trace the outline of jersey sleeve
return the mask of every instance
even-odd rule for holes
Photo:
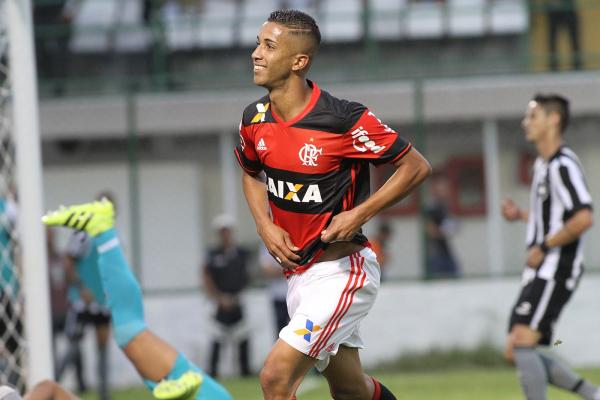
[[[365,159],[376,165],[395,162],[409,152],[412,147],[410,143],[406,141],[395,131],[383,123],[371,112],[367,108],[348,133],[345,134],[344,157],[349,158]]]
[[[262,166],[255,149],[254,141],[247,129],[241,120],[239,128],[239,142],[234,151],[237,159],[241,167],[249,174],[253,176],[256,175],[262,171]]]
[[[585,208],[592,208],[592,199],[587,186],[582,169],[578,163],[570,159],[563,158],[556,168],[552,169],[555,176],[554,182],[557,182],[557,190],[560,200],[568,211],[575,212]]]

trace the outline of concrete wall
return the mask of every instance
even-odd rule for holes
[[[238,236],[241,242],[253,248],[260,242],[239,185],[235,193],[222,194],[222,176],[217,165],[205,162],[212,149],[199,150],[198,160],[142,162],[140,169],[140,199],[139,208],[141,215],[140,228],[141,268],[144,286],[148,288],[167,288],[188,287],[196,283],[197,268],[202,261],[205,248],[214,238],[210,225],[211,218],[223,211],[223,196],[234,196],[237,208]],[[115,192],[119,205],[118,225],[128,244],[128,254],[132,261],[131,214],[129,183],[129,165],[125,162],[79,163],[75,165],[48,165],[44,171],[46,208],[50,209],[62,204],[87,201],[100,189],[108,188]],[[389,247],[390,251],[388,277],[416,278],[421,276],[422,258],[421,227],[417,216],[389,218],[395,232]],[[450,239],[465,275],[481,275],[489,272],[489,244],[486,216],[459,217],[460,230]],[[571,132],[575,150],[579,153],[588,174],[588,183],[594,199],[600,199],[600,159],[596,155],[600,142],[598,137],[586,138],[579,131]],[[520,152],[507,144],[500,153],[502,194],[511,197],[523,206],[527,205],[528,187],[517,182],[517,165]],[[525,225],[520,223],[501,225],[503,242],[504,272],[516,273],[523,265]],[[586,265],[594,269],[600,269],[600,247],[592,245],[600,240],[600,224],[596,224],[586,235]],[[429,152],[433,160],[441,161],[461,154],[461,140],[440,149],[432,148]],[[183,273],[174,278],[169,273],[172,264],[178,265]],[[367,234],[373,232],[376,220],[366,226]],[[240,179],[238,170],[233,179],[236,185]],[[59,248],[65,243],[61,238]]]
[[[181,281],[171,282],[163,265],[173,263],[192,266],[195,274],[205,247],[213,238],[210,227],[211,219],[224,210],[225,199],[232,197],[238,219],[238,238],[253,248],[260,242],[239,185],[240,170],[230,158],[223,161],[234,164],[234,175],[224,176],[221,166],[218,138],[236,131],[239,111],[247,100],[259,95],[258,89],[236,93],[196,93],[140,96],[135,103],[139,113],[138,127],[143,138],[154,140],[158,157],[142,158],[140,204],[143,214],[140,239],[142,255],[143,282],[150,287],[190,286],[191,273],[180,275]],[[459,157],[483,156],[483,118],[496,118],[499,123],[499,148],[500,190],[503,196],[510,196],[522,206],[527,206],[528,186],[520,183],[518,165],[522,153],[534,150],[524,142],[519,124],[525,103],[534,91],[543,89],[560,91],[571,95],[574,120],[565,138],[579,155],[586,171],[592,196],[600,200],[600,137],[596,134],[600,128],[600,121],[591,111],[600,101],[600,81],[595,73],[546,76],[483,78],[425,82],[426,143],[423,150],[433,165],[441,165],[449,159]],[[111,161],[94,161],[92,152],[86,157],[66,163],[58,156],[46,165],[46,207],[51,208],[59,204],[89,199],[99,187],[113,187],[122,206],[120,222],[125,235],[129,235],[129,168],[124,149],[114,149],[122,152]],[[63,101],[42,106],[44,138],[48,145],[69,138],[123,141],[127,134],[123,99],[95,99],[89,102]],[[372,106],[379,116],[412,140],[417,140],[412,123],[415,111],[412,85],[404,81],[388,84],[356,84],[332,89],[340,97],[354,97]],[[392,241],[388,275],[392,277],[417,278],[421,276],[422,258],[420,223],[415,216],[390,219],[396,233]],[[451,240],[465,275],[489,273],[490,246],[487,230],[487,215],[460,218],[461,228]],[[516,273],[523,266],[525,225],[503,223],[501,232],[505,272]],[[185,236],[190,246],[166,245],[158,256],[152,253],[160,236],[178,237],[171,232],[195,233],[195,237]],[[166,219],[159,224],[163,233],[148,232],[153,220],[171,207],[186,211],[192,218]],[[600,246],[587,245],[586,262],[590,268],[600,269]],[[600,241],[600,224],[596,224],[586,236],[588,244]],[[186,165],[181,178],[171,165]],[[372,233],[376,220],[365,228]],[[194,145],[187,145],[186,139],[192,140]]]
[[[407,353],[424,352],[432,348],[447,349],[455,347],[470,349],[485,341],[501,349],[504,344],[508,316],[519,289],[519,278],[508,279],[458,281],[427,283],[394,283],[384,284],[374,307],[360,327],[366,348],[360,353],[365,367],[373,367],[382,362],[393,360]],[[149,327],[176,347],[203,368],[207,368],[212,330],[211,318],[212,304],[197,292],[171,296],[154,296],[146,299],[146,313]],[[555,328],[555,339],[560,339],[563,343],[551,350],[576,367],[600,365],[600,325],[597,310],[600,303],[600,274],[586,276]],[[274,331],[270,305],[267,293],[258,289],[247,292],[245,296],[247,328],[250,332],[253,368],[258,371],[273,342]],[[140,384],[135,372],[113,343],[111,350],[111,382],[116,386]],[[87,376],[93,379],[95,363],[92,335],[86,335]],[[235,372],[234,353],[227,347],[222,358],[222,369],[224,376]]]
[[[139,239],[142,244],[140,275],[144,287],[156,289],[194,286],[198,284],[198,266],[205,250],[203,243],[206,235],[203,229],[202,217],[200,211],[204,207],[200,189],[202,185],[201,175],[197,166],[189,163],[141,164],[140,171],[140,195],[143,200],[139,205],[140,223]],[[117,226],[124,242],[127,255],[131,261],[133,242],[131,224],[130,194],[128,190],[128,168],[123,162],[113,164],[87,165],[76,168],[64,167],[46,168],[44,172],[45,196],[47,208],[54,208],[61,204],[69,204],[90,201],[100,189],[109,189],[115,193],[117,201]],[[63,246],[69,234],[68,230],[58,229],[60,235],[58,243],[59,249]]]
[[[430,122],[475,120],[520,117],[533,93],[550,91],[562,93],[570,97],[574,116],[596,114],[600,96],[600,74],[596,72],[574,73],[497,76],[487,76],[474,78],[427,80],[423,86],[423,102],[425,118]],[[219,131],[236,131],[244,106],[264,95],[264,89],[252,88],[249,82],[249,89],[150,94],[143,94],[133,98],[131,106],[138,116],[138,128],[141,133],[154,135],[195,134]],[[88,138],[95,137],[126,137],[128,130],[127,124],[128,100],[122,96],[101,97],[49,100],[42,103],[40,108],[42,137],[46,139],[72,137]],[[408,81],[379,82],[338,84],[323,88],[337,96],[362,102],[373,110],[384,121],[409,123],[416,118],[415,83]]]

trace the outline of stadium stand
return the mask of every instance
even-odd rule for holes
[[[485,0],[449,0],[447,4],[440,2],[410,2],[406,0],[373,0],[370,9],[369,25],[373,27],[370,32],[375,39],[413,39],[440,38],[446,36],[482,36],[489,33],[501,35],[522,33],[528,28],[527,5],[524,0],[509,0],[489,2]],[[235,44],[251,47],[254,43],[256,26],[269,12],[278,7],[278,0],[250,1],[235,1],[205,0],[201,10],[182,5],[175,1],[167,1],[161,9],[158,23],[163,24],[168,48],[172,50],[199,48],[228,47]],[[141,19],[141,1],[121,2],[117,0],[84,0],[75,22],[76,30],[72,45],[74,50],[83,52],[117,50],[142,50],[147,46],[148,35]],[[356,42],[363,38],[363,6],[361,0],[323,0],[319,6],[317,17],[321,22],[323,35],[327,42]]]

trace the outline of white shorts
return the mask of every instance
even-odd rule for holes
[[[330,356],[335,355],[340,345],[357,348],[364,348],[359,332],[359,324],[374,304],[380,284],[380,269],[374,252],[369,248],[365,248],[358,252],[338,260],[316,263],[304,273],[291,276],[288,280],[287,305],[291,320],[288,325],[281,330],[279,337],[291,346],[304,354],[317,359],[316,369],[323,371],[328,365]]]

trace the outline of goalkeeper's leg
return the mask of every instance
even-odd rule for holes
[[[201,385],[196,396],[189,398],[223,400],[231,398],[225,389],[188,360],[184,355],[147,329],[143,312],[142,293],[139,285],[126,262],[114,228],[99,234],[95,240],[98,249],[100,274],[109,299],[109,305],[113,317],[114,333],[116,341],[134,365],[156,397],[163,398],[180,398],[197,385]],[[190,375],[185,374],[194,370],[201,378],[199,382]],[[168,381],[160,383],[161,379]]]
[[[114,214],[111,202],[103,201],[91,203],[61,209],[44,217],[43,221],[50,225],[60,225],[86,230],[95,240],[99,255],[98,264],[103,286],[108,298],[108,305],[112,315],[113,331],[116,342],[135,367],[155,396],[162,399],[195,399],[228,400],[232,398],[225,389],[188,360],[173,347],[147,329],[143,308],[142,291],[125,258],[113,225]],[[195,388],[201,387],[193,397],[188,395]]]

